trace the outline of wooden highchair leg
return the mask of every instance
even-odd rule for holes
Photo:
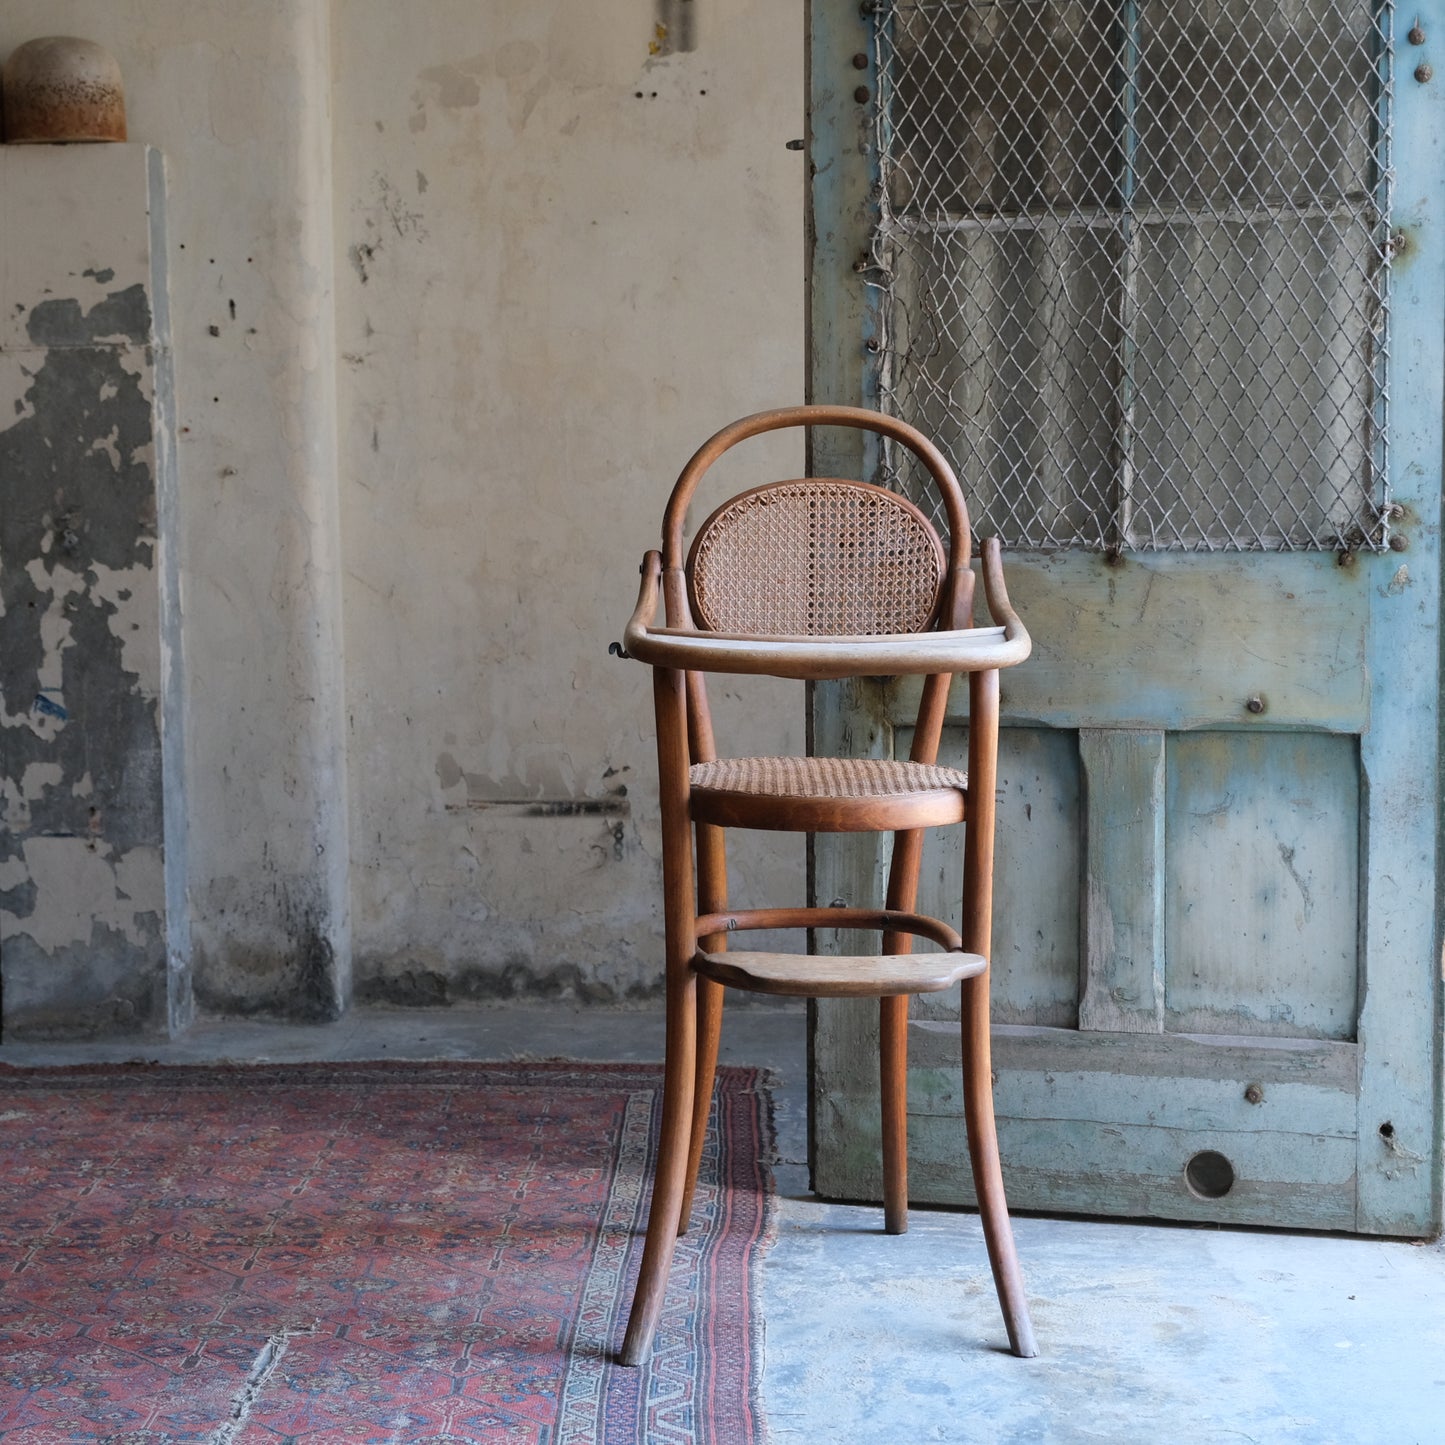
[[[885,1232],[894,1236],[908,1230],[907,1077],[909,997],[905,994],[879,998],[881,1128]],[[886,903],[889,909],[907,912],[915,907],[923,834],[919,829],[895,834]],[[880,949],[884,955],[911,953],[913,937],[905,933],[884,933]]]
[[[695,1082],[687,1180],[679,1223],[679,1234],[687,1233],[712,1103],[725,991],[723,984],[699,976],[697,1013],[698,1031]],[[723,912],[727,907],[727,884],[724,828],[699,822],[696,826],[698,901],[702,913]],[[699,946],[707,952],[722,952],[727,948],[726,934],[699,940]]]
[[[982,973],[962,982],[961,1034],[965,1117],[970,1161],[990,1262],[1013,1354],[1032,1358],[1037,1351],[1005,1197],[995,1125],[989,1008],[990,970],[986,965]],[[969,783],[965,842],[962,933],[965,950],[989,959],[991,946],[999,707],[998,672],[989,671],[970,674]]]
[[[660,1313],[677,1236],[686,1178],[686,1166],[691,1127],[695,1066],[696,976],[689,972],[677,981],[669,976],[668,989],[666,1058],[660,1142],[643,1257],[620,1360],[624,1366],[637,1366],[647,1357]]]
[[[892,1235],[906,1234],[908,1227],[907,1101],[907,1035],[909,999],[907,995],[879,997],[881,1107],[882,1111],[882,1153],[885,1233]]]
[[[970,1160],[988,1254],[1012,1352],[1019,1357],[1033,1357],[1038,1353],[1005,1197],[995,1123],[988,1013],[988,974],[963,981],[963,1073],[965,1117]]]
[[[700,976],[697,980],[697,1037],[695,1078],[685,1185],[677,1232],[684,1235],[689,1227],[700,1166],[712,1104],[725,992],[724,984]]]
[[[620,1360],[623,1365],[636,1366],[647,1357],[660,1313],[678,1232],[691,1132],[696,1061],[697,977],[691,966],[695,948],[695,909],[691,829],[689,821],[689,781],[683,673],[654,668],[662,837],[666,964],[666,1029],[664,1089],[660,1140],[643,1258]]]

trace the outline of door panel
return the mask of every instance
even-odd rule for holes
[[[1164,938],[1166,964],[1164,1028],[1171,1032],[1354,1040],[1358,981],[1359,785],[1355,739],[1314,734],[1206,732],[1171,736],[1166,747]]]
[[[993,983],[999,1131],[1010,1198],[1017,1207],[1415,1234],[1440,1226],[1439,545],[1445,253],[1431,199],[1443,190],[1445,2],[1434,0],[1405,19],[1360,0],[1261,2],[882,0],[858,10],[815,1],[810,16],[810,399],[877,405],[929,430],[956,464],[979,534],[1002,533],[1011,597],[1036,640],[1033,658],[1003,676]],[[835,1197],[878,1197],[876,1010],[822,1001],[814,1009],[812,1152],[816,1188]],[[916,1200],[970,1200],[959,1100],[956,998],[916,1004],[910,1034],[910,1166]],[[887,679],[810,689],[816,751],[903,756],[918,687]],[[811,851],[814,896],[856,902],[881,896],[887,848],[822,837]],[[813,438],[813,469],[913,487],[904,460],[848,434]],[[956,840],[926,847],[920,906],[956,921],[960,874]],[[964,757],[962,718],[951,713],[943,753]],[[821,949],[866,947],[864,940],[819,935]]]
[[[1367,723],[1370,679],[1366,666],[1371,584],[1389,586],[1399,559],[1363,559],[1386,564],[1384,579],[1367,566],[1340,566],[1335,554],[1297,553],[1198,557],[1162,552],[1130,553],[1120,564],[1082,550],[1050,555],[1011,550],[1006,555],[1010,595],[1030,627],[1036,647],[1027,664],[1001,675],[1002,705],[1011,717],[1054,725],[1186,730],[1214,726],[1308,726],[1336,732],[1360,732]],[[1264,701],[1264,713],[1250,711],[1252,697]]]
[[[993,937],[993,1015],[999,1022],[1072,1028],[1077,1025],[1079,1010],[1080,948],[1081,780],[1077,739],[1067,732],[1011,727],[1002,733],[999,761],[996,922]],[[919,908],[935,917],[955,914],[962,887],[962,832],[957,829],[939,829],[926,836],[920,873]],[[958,997],[951,994],[918,996],[911,1011],[914,1018],[958,1018]],[[948,727],[939,748],[942,764],[967,769],[967,731]],[[901,756],[912,746],[911,729],[899,729],[896,746]],[[1015,900],[1010,891],[1021,887],[1026,893]]]

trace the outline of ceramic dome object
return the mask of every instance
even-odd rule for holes
[[[31,40],[14,49],[0,70],[0,113],[3,117],[3,136],[6,143],[119,142],[127,139],[123,87],[119,65],[107,50],[94,42],[75,37],[51,36]]]

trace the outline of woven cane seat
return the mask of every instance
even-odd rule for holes
[[[963,821],[968,777],[961,770],[906,761],[817,757],[744,757],[697,764],[690,768],[692,814],[699,820],[731,826],[790,831],[862,831],[935,826]]]
[[[891,797],[943,789],[967,790],[967,774],[957,769],[911,762],[873,759],[786,756],[731,758],[693,765],[689,772],[693,788],[776,797]]]

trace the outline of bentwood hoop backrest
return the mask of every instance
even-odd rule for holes
[[[664,588],[669,625],[760,635],[828,636],[914,632],[932,625],[944,600],[953,614],[944,626],[964,625],[971,595],[969,524],[961,490],[947,461],[927,439],[905,423],[859,407],[813,406],[762,412],[733,423],[704,444],[684,468],[668,503],[663,526]],[[923,463],[935,483],[950,530],[947,559],[934,529],[917,507],[897,494],[864,483],[827,478],[780,482],[739,494],[714,512],[698,531],[690,557],[683,559],[683,526],[689,502],[704,474],[723,454],[744,440],[770,431],[799,426],[843,426],[873,431],[905,445]]]

